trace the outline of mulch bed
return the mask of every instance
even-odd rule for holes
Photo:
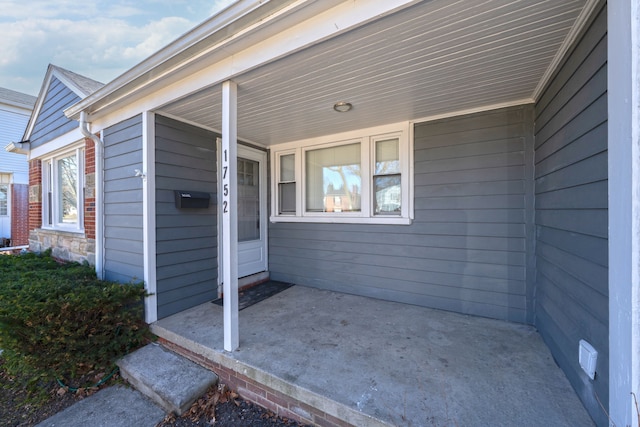
[[[98,390],[86,390],[77,394],[65,392],[55,381],[40,385],[46,396],[44,402],[35,401],[33,397],[29,396],[24,388],[20,385],[19,380],[8,375],[3,368],[4,359],[0,358],[0,426],[33,426],[45,420],[60,411],[83,399]],[[88,377],[80,380],[84,382],[92,380]]]
[[[201,398],[197,400],[187,412],[180,417],[171,414],[155,427],[179,427],[206,426],[235,427],[239,426],[248,427],[296,427],[301,425],[296,422],[285,418],[277,417],[274,413],[252,403],[243,400],[234,392],[228,389],[224,384],[210,388]]]

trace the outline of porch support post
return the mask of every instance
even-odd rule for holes
[[[222,242],[223,290],[224,331],[224,350],[233,351],[239,347],[238,269],[237,242],[237,84],[231,81],[225,81],[222,85],[222,144],[221,151],[222,184],[221,188],[222,196]]]
[[[637,427],[639,423],[636,403],[636,399],[640,400],[640,86],[640,6],[637,1],[619,0],[609,0],[608,5],[608,142],[609,282],[609,403],[610,425]]]

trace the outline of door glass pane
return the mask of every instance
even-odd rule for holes
[[[59,208],[58,215],[59,221],[63,223],[76,223],[78,219],[78,208],[77,204],[78,200],[77,188],[78,170],[77,159],[74,155],[61,159],[57,162],[58,170],[58,187],[59,191],[58,204]]]
[[[260,215],[259,192],[259,163],[251,160],[238,158],[238,241],[242,242],[256,240],[260,240]]]
[[[342,146],[306,151],[306,180],[305,184],[306,194],[306,212],[359,212],[361,208],[361,152],[360,143],[356,143]]]

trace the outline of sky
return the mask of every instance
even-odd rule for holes
[[[234,0],[0,0],[0,87],[37,96],[50,63],[104,83],[109,82],[217,12],[231,4]]]

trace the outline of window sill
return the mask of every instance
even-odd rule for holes
[[[42,230],[51,232],[66,233],[76,235],[84,235],[86,230],[82,229],[81,230],[75,229],[61,228],[51,227],[41,227]]]
[[[296,223],[325,223],[348,224],[373,224],[396,225],[412,225],[412,218],[394,217],[330,217],[317,217],[283,216],[270,216],[270,222],[275,223],[283,222]]]

